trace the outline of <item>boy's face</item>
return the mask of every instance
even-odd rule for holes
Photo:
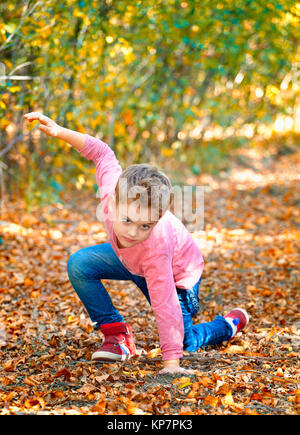
[[[120,204],[115,205],[115,197],[112,195],[110,206],[113,207],[114,213],[114,217],[113,228],[118,240],[119,247],[124,248],[131,247],[146,240],[149,236],[155,225],[157,224],[158,220],[151,219],[150,209],[138,207],[136,201],[129,204],[118,203]]]

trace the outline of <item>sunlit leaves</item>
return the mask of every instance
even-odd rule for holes
[[[64,203],[42,208],[32,214],[24,213],[23,201],[8,202],[0,221],[1,242],[0,247],[0,414],[44,414],[167,415],[236,414],[249,415],[272,414],[298,414],[300,403],[298,383],[299,369],[297,348],[298,338],[298,315],[297,302],[299,283],[299,272],[297,266],[299,238],[297,201],[298,197],[299,152],[266,161],[266,150],[250,149],[239,154],[247,157],[247,162],[260,167],[260,172],[234,165],[231,176],[218,179],[203,173],[201,180],[206,186],[205,207],[206,230],[193,232],[193,237],[204,253],[205,267],[199,295],[203,307],[194,322],[208,321],[238,305],[246,308],[250,315],[250,323],[246,330],[228,343],[200,350],[194,354],[185,353],[180,365],[195,370],[195,375],[159,375],[161,355],[154,317],[148,302],[133,283],[106,280],[105,285],[115,305],[132,326],[139,354],[125,363],[103,364],[90,362],[91,353],[99,346],[101,336],[95,331],[66,275],[66,265],[71,253],[83,247],[108,241],[104,228],[88,211],[93,209],[95,200],[80,190],[73,196],[63,190]],[[122,112],[122,116],[131,118],[130,112]],[[78,169],[82,170],[82,162],[77,161]]]

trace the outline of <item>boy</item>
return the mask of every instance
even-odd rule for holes
[[[136,354],[134,339],[130,326],[125,322],[123,317],[114,306],[108,293],[100,279],[131,280],[140,288],[152,307],[157,324],[162,354],[163,368],[159,373],[193,373],[180,367],[180,359],[184,350],[194,352],[203,346],[215,344],[229,340],[247,325],[249,319],[245,310],[238,308],[224,316],[218,316],[211,322],[193,325],[193,318],[199,309],[198,290],[204,265],[200,250],[188,231],[177,217],[169,211],[172,186],[167,176],[156,168],[147,164],[132,165],[123,171],[114,153],[105,143],[86,134],[79,133],[62,127],[49,118],[38,112],[33,112],[23,116],[29,121],[40,120],[39,129],[50,136],[58,137],[71,145],[86,158],[94,161],[96,168],[96,179],[99,186],[104,223],[110,242],[81,249],[71,256],[67,264],[69,279],[91,318],[104,335],[104,342],[92,356],[92,360],[105,361],[122,361]]]

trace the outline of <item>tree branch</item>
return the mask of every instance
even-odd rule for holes
[[[24,20],[31,15],[31,14],[38,5],[42,3],[39,1],[36,2],[33,6],[28,12],[29,13],[25,14],[26,10],[27,10],[29,5],[29,1],[28,0],[26,4],[24,7],[21,18],[20,19],[19,25],[16,28],[9,36],[5,42],[0,46],[0,52],[4,50],[7,45],[19,30],[23,24]]]
[[[10,151],[11,148],[24,137],[24,134],[22,132],[21,134],[17,136],[9,142],[9,144],[4,149],[0,151],[0,158],[9,151]]]

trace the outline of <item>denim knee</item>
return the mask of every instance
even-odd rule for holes
[[[78,251],[71,255],[67,263],[67,271],[69,278],[71,277],[78,278],[78,273],[80,270],[80,266],[82,263],[82,256],[80,252],[81,251]],[[77,277],[76,275],[77,273]]]

